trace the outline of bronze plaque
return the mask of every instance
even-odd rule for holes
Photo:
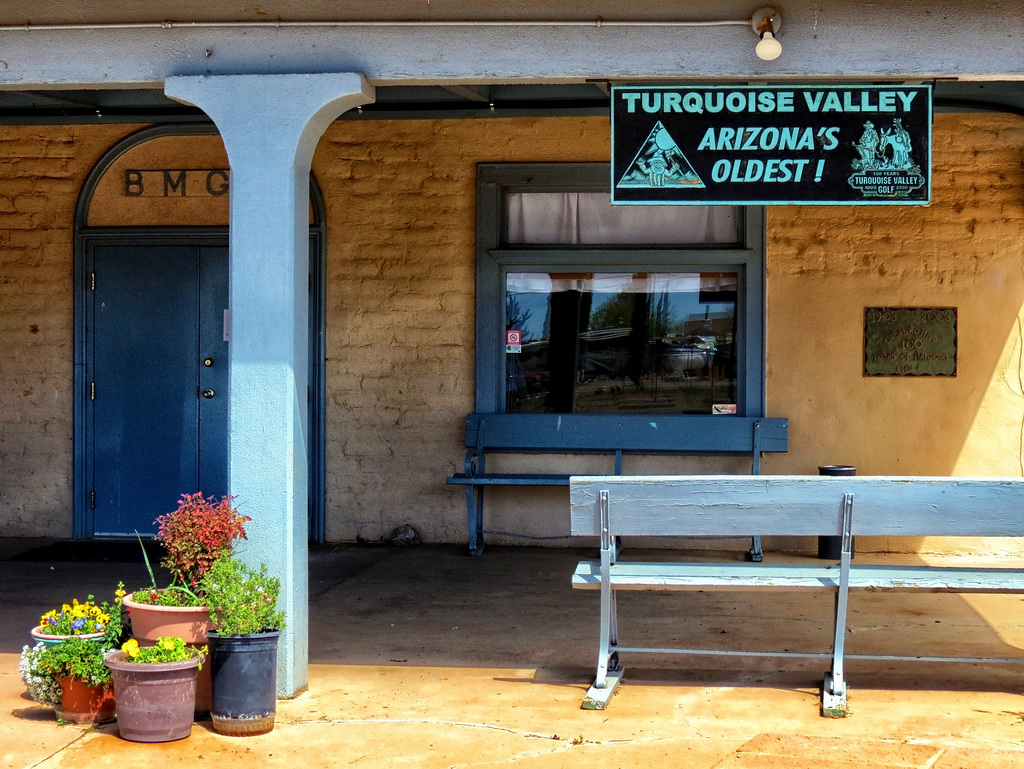
[[[957,308],[865,307],[864,360],[864,376],[955,376],[957,365]]]

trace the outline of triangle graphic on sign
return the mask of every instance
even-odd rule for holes
[[[701,189],[706,187],[674,139],[660,121],[657,122],[616,186],[618,188],[680,188]]]

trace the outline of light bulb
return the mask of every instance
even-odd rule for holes
[[[765,31],[755,49],[756,54],[760,59],[768,61],[777,59],[782,53],[782,46],[771,31]]]

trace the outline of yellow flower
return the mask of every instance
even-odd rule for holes
[[[166,637],[161,639],[160,643],[163,648],[169,651],[173,651],[175,648],[175,640],[170,637]]]
[[[134,639],[130,639],[121,646],[121,651],[132,658],[137,657],[140,652],[140,648],[138,642]]]

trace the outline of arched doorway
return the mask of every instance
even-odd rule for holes
[[[226,153],[213,126],[182,125],[144,129],[119,142],[104,155],[87,178],[76,211],[75,292],[75,446],[74,535],[80,538],[154,533],[154,517],[173,509],[180,495],[198,490],[217,497],[227,492],[227,371],[230,316],[228,309],[228,197],[230,181]],[[309,538],[321,542],[324,534],[323,474],[324,306],[324,208],[319,188],[310,177],[309,446]]]

